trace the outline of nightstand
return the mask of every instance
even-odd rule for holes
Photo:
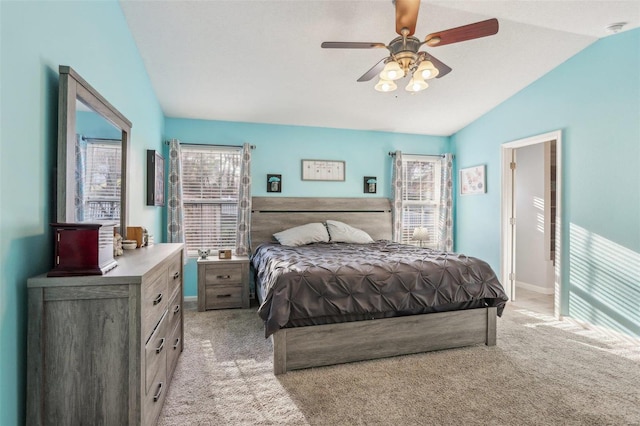
[[[211,309],[244,308],[249,308],[249,258],[245,256],[232,256],[232,259],[220,259],[216,257],[209,257],[197,260],[198,278],[198,311],[203,311]]]

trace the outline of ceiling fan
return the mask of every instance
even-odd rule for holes
[[[325,42],[321,43],[321,48],[349,48],[358,49],[387,48],[391,55],[381,60],[358,79],[358,82],[368,81],[377,75],[381,76],[374,89],[384,92],[394,91],[397,87],[395,81],[411,74],[411,80],[406,87],[407,91],[416,92],[426,89],[428,85],[425,80],[433,78],[440,78],[449,73],[452,69],[428,53],[418,50],[425,44],[430,47],[436,47],[493,35],[498,32],[498,22],[495,18],[429,34],[423,41],[414,36],[416,23],[421,0],[395,0],[396,18],[396,32],[400,35],[387,44],[374,42]]]

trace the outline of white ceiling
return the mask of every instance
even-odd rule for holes
[[[397,92],[377,93],[373,87],[376,81],[357,83],[357,79],[387,54],[387,49],[320,49],[322,41],[357,41],[389,43],[395,36],[395,11],[391,1],[233,0],[165,1],[120,0],[121,5],[165,115],[171,117],[328,127],[438,135],[453,134],[598,39],[610,35],[604,27],[616,22],[628,22],[624,30],[640,27],[640,1],[590,1],[568,0],[542,1],[422,1],[415,35],[421,39],[430,33],[495,17],[500,21],[498,35],[440,47],[424,49],[453,69],[446,77],[430,81],[428,90],[412,95],[404,91],[405,80],[401,80]]]

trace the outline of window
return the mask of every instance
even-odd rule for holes
[[[121,189],[121,141],[101,141],[88,139],[86,145],[84,185],[82,194],[84,217],[84,221],[109,220],[119,221],[120,217]]]
[[[428,156],[403,155],[402,174],[403,185],[402,190],[402,229],[401,242],[405,244],[422,245],[426,247],[437,247],[438,230],[440,214],[441,184],[441,159]],[[415,228],[426,228],[430,239],[423,242],[412,240]]]
[[[181,148],[181,160],[183,180],[183,198],[186,248],[189,255],[197,255],[197,249],[235,249],[236,241],[238,204],[242,153],[242,149],[214,146],[183,146]]]

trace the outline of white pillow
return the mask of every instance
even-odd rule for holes
[[[342,222],[331,220],[327,220],[326,222],[330,237],[332,242],[340,242],[362,244],[371,243],[375,241],[364,231],[360,229],[352,227]]]
[[[317,242],[329,242],[329,236],[326,227],[321,223],[311,223],[287,229],[272,235],[278,240],[281,245],[290,246],[299,246]]]

